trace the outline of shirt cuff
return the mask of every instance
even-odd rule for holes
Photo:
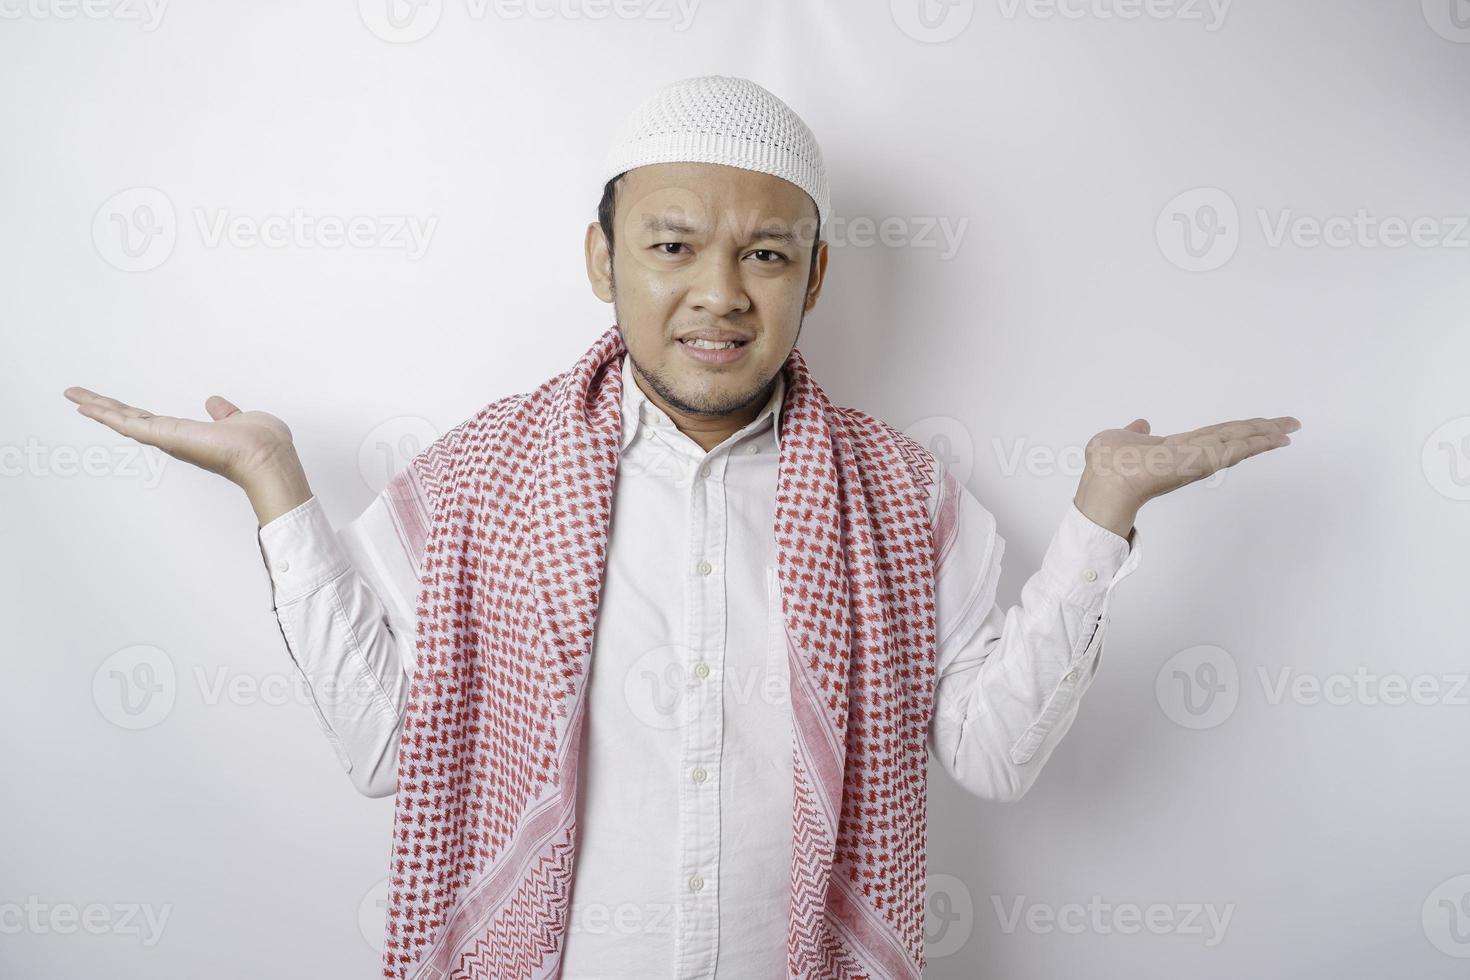
[[[1091,607],[1107,595],[1116,584],[1132,573],[1140,558],[1142,536],[1135,525],[1129,538],[1125,538],[1085,517],[1073,501],[1054,535],[1043,560],[1041,568],[1055,594],[1066,602]]]
[[[349,567],[349,561],[317,497],[313,497],[257,529],[258,544],[273,587],[276,608],[308,595],[339,576]]]

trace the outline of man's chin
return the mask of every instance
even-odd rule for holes
[[[724,378],[713,380],[685,375],[676,379],[673,397],[663,396],[683,412],[713,416],[723,416],[733,414],[746,408],[760,396],[746,396],[750,389],[750,383],[743,379]]]

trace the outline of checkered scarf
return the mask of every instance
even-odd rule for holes
[[[538,978],[559,976],[578,835],[574,817],[585,689],[619,458],[623,340],[615,323],[570,368],[531,391],[495,401],[435,441],[395,477],[389,489],[394,517],[419,558],[417,659],[401,735],[383,972],[386,978]],[[793,778],[789,973],[796,978],[919,978],[923,964],[922,927],[926,857],[926,741],[934,678],[934,555],[926,504],[938,468],[928,450],[878,419],[830,403],[795,348],[786,360],[774,532],[789,653]]]

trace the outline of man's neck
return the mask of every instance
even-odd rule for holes
[[[724,415],[715,415],[684,412],[668,403],[647,385],[635,368],[633,372],[634,380],[647,399],[666,413],[678,429],[708,453],[757,417],[769,398],[770,388],[764,395],[738,411]]]

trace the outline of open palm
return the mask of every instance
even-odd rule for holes
[[[1103,430],[1091,439],[1086,448],[1088,467],[1124,488],[1128,496],[1140,503],[1210,476],[1217,471],[1271,449],[1291,444],[1288,434],[1302,427],[1295,417],[1285,416],[1270,419],[1260,418],[1234,420],[1167,436],[1150,435],[1149,423],[1141,418],[1120,429]]]
[[[78,411],[141,443],[157,447],[169,455],[240,483],[246,475],[259,470],[293,447],[291,433],[285,422],[270,414],[259,411],[244,412],[218,394],[206,400],[205,408],[213,421],[205,421],[155,414],[78,386],[66,388],[63,395],[78,405]]]

